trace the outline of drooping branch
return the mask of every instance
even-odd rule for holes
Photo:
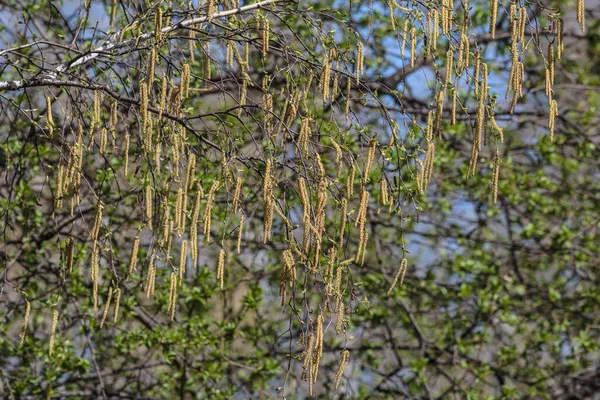
[[[122,30],[111,35],[109,39],[102,45],[94,49],[87,53],[66,62],[62,63],[48,73],[42,74],[40,78],[6,81],[0,81],[0,90],[5,91],[14,91],[29,87],[46,86],[60,86],[59,76],[64,73],[73,69],[87,64],[102,55],[110,54],[112,51],[122,49],[132,49],[142,43],[144,43],[155,37],[155,32],[151,31],[136,38],[125,40],[121,40],[123,32]],[[265,0],[245,6],[214,13],[210,19],[216,19],[238,14],[265,6],[278,3],[287,2],[291,0]],[[185,19],[162,29],[161,31],[162,35],[167,35],[184,28],[189,27],[203,23],[209,20],[207,16]]]

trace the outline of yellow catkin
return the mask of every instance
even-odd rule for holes
[[[323,102],[326,102],[329,97],[330,80],[331,72],[331,66],[328,52],[324,54],[321,74],[320,85],[320,90],[321,88]]]
[[[113,323],[117,324],[121,297],[121,289],[119,288],[117,288],[115,292],[115,303],[114,308]]]
[[[102,128],[101,131],[99,148],[99,152],[102,154],[104,154],[106,152],[106,148],[108,139],[108,131],[106,128]]]
[[[226,254],[224,249],[220,249],[218,261],[217,272],[217,280],[219,281],[220,289],[223,290],[224,288],[224,276],[225,258]]]
[[[386,206],[388,205],[390,200],[389,197],[389,189],[388,184],[386,179],[381,179],[380,182],[380,192],[379,205],[382,206]]]
[[[52,113],[51,104],[51,100],[49,96],[46,96],[46,111],[47,109],[46,127],[48,136],[51,137],[53,136],[54,128],[54,123]]]
[[[262,43],[262,55],[265,59],[269,51],[269,32],[270,30],[269,21],[265,16],[262,20],[262,27],[260,31]]]
[[[361,267],[364,266],[364,262],[365,258],[369,235],[368,231],[366,229],[362,231],[361,230],[361,234],[359,242],[359,248],[358,248],[356,257],[356,261]]]
[[[93,228],[91,234],[91,239],[95,242],[98,238],[101,226],[102,219],[102,215],[104,206],[101,201],[99,202],[96,215],[94,222]]]
[[[491,35],[492,39],[496,38],[495,37],[496,26],[497,22],[498,10],[498,0],[490,0],[490,17],[489,32]]]
[[[100,324],[100,328],[103,328],[104,325],[108,314],[109,308],[110,308],[113,294],[113,290],[110,286],[109,289],[106,302],[104,308]]]
[[[336,326],[335,324],[336,333],[338,334],[342,331],[343,327],[345,308],[345,307],[344,303],[341,303],[337,313]]]
[[[268,158],[266,161],[266,166],[264,174],[263,187],[263,199],[265,203],[264,218],[264,225],[263,240],[265,244],[267,241],[271,240],[271,234],[273,218],[273,211],[274,206],[272,176],[271,167],[272,169],[272,159]]]
[[[187,252],[188,240],[182,240],[181,245],[180,253],[179,266],[179,280],[183,280],[185,276],[186,266]]]
[[[148,111],[149,101],[148,86],[145,81],[140,84],[140,100],[141,134],[143,142],[143,147],[146,152],[149,153],[151,152],[151,147],[152,143],[148,139],[148,132],[150,128],[149,114]]]
[[[161,29],[162,31],[162,10],[160,6],[156,9],[155,20],[155,28],[154,26],[155,32],[155,38],[156,42],[160,42],[162,35]]]
[[[155,77],[155,73],[156,53],[156,49],[153,47],[151,50],[150,55],[147,72],[148,80],[149,87],[151,87]]]
[[[518,36],[518,40],[522,43],[523,49],[525,46],[525,33],[527,18],[527,11],[525,7],[520,7],[519,10],[519,15]]]
[[[124,170],[123,174],[126,178],[128,174],[129,154],[130,140],[130,136],[129,132],[127,132],[125,138],[124,160]]]
[[[446,93],[448,87],[451,82],[452,78],[453,64],[453,51],[449,49],[446,55],[446,70],[444,88],[444,93]]]
[[[554,49],[552,44],[549,44],[547,53],[548,67],[549,72],[550,82],[553,85],[555,81],[555,58]]]
[[[342,163],[343,154],[342,150],[340,146],[335,140],[335,139],[331,138],[332,146],[334,147],[335,153],[336,173],[337,178],[341,175]]]
[[[63,165],[59,165],[57,173],[57,180],[55,200],[55,209],[61,209],[63,204],[64,189],[65,183],[65,168]]]
[[[53,312],[53,315],[51,327],[51,331],[49,339],[49,356],[51,356],[53,351],[55,340],[56,332],[58,323],[59,313],[56,305],[55,308]]]
[[[190,65],[186,63],[186,64],[183,65],[181,74],[180,85],[180,92],[182,99],[186,99],[187,98],[189,94],[190,78]]]
[[[309,384],[311,392],[312,390],[312,378],[310,375],[312,370],[313,352],[314,341],[314,337],[313,333],[309,333],[306,340],[306,345],[304,353],[303,351],[302,378],[304,380],[309,380],[310,384]]]
[[[93,242],[92,252],[91,257],[90,277],[93,286],[92,291],[93,308],[94,312],[97,312],[98,298],[98,283],[99,261],[99,247],[97,242]]]
[[[213,14],[215,13],[215,9],[214,0],[207,0],[206,12],[207,14],[207,21],[210,22],[211,22],[213,18]]]
[[[152,188],[150,185],[146,185],[145,190],[145,212],[148,225],[149,228],[152,229],[153,206]]]
[[[312,372],[311,372],[313,384],[316,383],[320,361],[322,357],[323,351],[323,325],[324,319],[321,313],[317,318],[317,324],[315,332],[315,342],[313,356],[312,368]]]
[[[357,47],[357,54],[356,79],[356,83],[359,84],[360,82],[360,75],[364,73],[364,48],[363,43],[359,41]]]
[[[102,100],[101,95],[101,91],[99,90],[95,90],[94,93],[94,105],[93,110],[94,112],[92,121],[92,125],[96,127],[99,125],[101,118],[101,102]]]
[[[354,164],[352,164],[346,180],[346,196],[349,200],[353,195],[354,191],[354,181],[355,179],[356,169]]]
[[[238,111],[238,116],[241,116],[243,112],[246,102],[248,83],[248,79],[244,78],[242,78],[243,80],[240,95],[240,99],[239,101],[240,107]]]
[[[360,227],[359,231],[363,231],[366,223],[366,217],[368,208],[369,194],[368,190],[363,190],[361,194],[359,208],[355,222],[355,227]]]
[[[585,33],[585,1],[583,0],[577,0],[577,21],[581,26],[582,32]]]
[[[241,252],[241,246],[243,234],[244,216],[244,215],[245,214],[241,213],[240,218],[237,241],[237,246],[236,251],[237,249],[237,254],[240,254]]]
[[[408,34],[409,19],[407,18],[406,17],[403,27],[402,39],[401,44],[401,49],[400,54],[403,60],[404,56]]]
[[[417,35],[416,28],[413,26],[411,30],[411,36],[410,34],[411,41],[410,64],[411,68],[415,68],[416,58],[416,47]]]
[[[338,369],[335,374],[335,379],[334,377],[335,385],[335,390],[337,390],[342,377],[344,371],[349,361],[350,352],[347,350],[343,350],[342,355]]]
[[[204,230],[203,232],[207,243],[210,239],[210,231],[211,225],[212,211],[214,200],[215,195],[220,183],[217,179],[213,184],[208,195],[207,202],[203,222],[204,226]]]
[[[389,289],[386,294],[386,296],[390,296],[390,295],[398,282],[399,279],[400,281],[400,286],[403,286],[402,285],[408,264],[406,258],[402,258],[399,269],[398,270]]]
[[[137,235],[134,239],[133,243],[132,248],[128,270],[128,276],[130,276],[136,269],[138,252],[140,239]]]
[[[153,249],[150,258],[148,270],[148,274],[146,282],[145,291],[147,299],[154,296],[155,289],[156,271],[156,266],[155,262],[156,254],[156,249]]]
[[[30,302],[26,299],[26,304],[24,317],[22,327],[20,334],[20,339],[19,344],[20,348],[23,345],[28,326],[30,316],[31,306]]]
[[[170,317],[171,321],[173,321],[175,316],[176,307],[177,287],[178,286],[177,281],[177,275],[173,272],[171,273],[170,282],[170,290],[169,297],[168,310],[170,313]]]
[[[312,134],[310,124],[310,118],[302,118],[300,130],[298,138],[298,146],[300,150],[304,155],[308,155],[308,149],[309,139]]]
[[[371,139],[369,146],[364,174],[363,179],[363,184],[364,186],[368,182],[372,167],[375,156],[377,142],[375,139]]]
[[[551,101],[552,97],[552,88],[551,77],[550,75],[551,73],[549,68],[545,68],[545,93],[549,101]]]
[[[498,153],[497,152],[494,158],[493,170],[492,179],[492,192],[493,200],[494,204],[497,204],[498,198],[498,182],[499,178],[500,160]]]
[[[389,16],[391,25],[391,30],[394,31],[396,30],[395,20],[394,11],[395,6],[394,1],[395,0],[388,0],[387,3],[389,12]]]
[[[354,262],[354,257],[353,257],[338,264],[338,269],[337,267],[336,274],[334,284],[334,293],[336,297],[336,301],[335,312],[338,311],[342,301],[342,295],[343,295],[341,287],[343,274],[344,266],[353,262]]]
[[[345,228],[347,220],[347,199],[343,198],[341,202],[340,213],[340,225],[339,244],[341,248],[343,245]]]
[[[557,22],[557,59],[561,60],[564,47],[564,21],[560,18]]]
[[[188,156],[188,164],[186,174],[186,178],[184,188],[184,190],[188,190],[192,189],[195,179],[196,155],[194,153],[190,153]]]
[[[236,180],[236,184],[233,199],[233,213],[237,212],[240,208],[241,200],[242,180],[241,174],[240,176],[239,174]]]
[[[552,100],[549,111],[549,120],[548,127],[550,131],[550,140],[553,141],[555,126],[555,117],[559,116],[558,109],[558,105],[556,100]]]
[[[451,125],[456,125],[457,117],[457,92],[456,88],[452,88],[452,98],[451,117]]]

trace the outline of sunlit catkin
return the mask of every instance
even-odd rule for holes
[[[234,213],[238,211],[240,209],[241,199],[242,179],[241,175],[238,175],[237,179],[236,180],[236,184],[233,199],[233,211]]]
[[[149,88],[151,88],[154,81],[155,73],[156,54],[156,50],[153,46],[150,53],[150,57],[148,63],[147,76]]]
[[[92,282],[92,294],[93,308],[94,312],[97,312],[98,298],[98,283],[99,261],[99,247],[97,242],[93,242],[92,252],[91,256],[90,267],[90,278]]]
[[[51,327],[51,331],[49,339],[49,356],[51,356],[53,351],[55,341],[56,331],[58,323],[59,312],[58,311],[57,306],[55,306],[53,313],[53,315]]]
[[[363,184],[364,186],[368,182],[372,167],[375,156],[377,142],[375,139],[371,139],[369,145],[369,146],[363,179]]]
[[[346,181],[346,196],[349,200],[353,195],[354,187],[354,183],[356,171],[355,165],[353,164],[352,164],[347,176]]]
[[[213,18],[213,14],[215,13],[215,9],[214,0],[207,0],[206,13],[207,13],[206,17],[208,22],[211,22]]]
[[[225,258],[226,254],[224,249],[220,249],[217,268],[217,280],[219,281],[220,289],[221,290],[225,289],[224,288],[224,276]]]
[[[149,228],[152,229],[153,206],[152,189],[152,188],[149,184],[145,186],[145,213],[148,225]]]
[[[51,104],[51,100],[49,96],[46,96],[46,108],[47,112],[46,125],[47,134],[50,138],[51,137],[53,136],[54,128],[54,123],[52,113]]]
[[[265,59],[269,51],[269,37],[270,25],[269,20],[265,17],[263,18],[262,19],[262,26],[260,32],[262,43],[262,55]]]
[[[304,352],[303,351],[302,378],[304,380],[310,380],[310,387],[312,387],[312,376],[311,378],[313,355],[314,337],[313,333],[309,333],[306,340],[306,346]]]
[[[182,240],[181,245],[180,251],[179,266],[179,280],[183,280],[185,276],[186,265],[188,240]]]
[[[115,291],[115,297],[113,321],[113,323],[117,324],[121,297],[121,289],[119,288],[118,287]]]
[[[564,22],[562,19],[558,19],[557,24],[557,59],[561,60],[564,47]]]
[[[133,241],[132,249],[130,259],[128,270],[128,276],[130,276],[136,269],[138,252],[139,248],[139,244],[140,240],[139,236],[136,236]]]
[[[162,10],[159,5],[156,10],[155,19],[155,24],[154,28],[155,32],[154,33],[156,42],[160,42],[162,35],[161,29],[162,31]]]
[[[550,82],[553,85],[555,81],[555,59],[554,48],[552,44],[548,44],[547,58],[548,66]]]
[[[102,202],[99,202],[96,215],[94,222],[93,228],[91,234],[91,239],[95,242],[98,238],[101,226],[102,219],[102,215],[104,206]]]
[[[109,308],[110,308],[112,299],[113,291],[112,287],[109,287],[109,289],[107,297],[102,316],[100,324],[100,328],[103,328],[105,322],[108,314]]]
[[[497,22],[498,10],[498,0],[490,0],[490,17],[489,32],[491,35],[492,39],[496,38],[495,37],[496,26]]]
[[[345,228],[347,220],[347,198],[343,197],[341,202],[340,211],[340,223],[339,244],[341,248],[343,245]]]
[[[210,239],[210,233],[211,225],[212,211],[214,200],[215,195],[220,183],[217,179],[213,184],[208,195],[206,207],[203,220],[204,230],[203,232],[207,243]]]
[[[347,350],[343,350],[342,355],[338,369],[335,374],[334,380],[335,382],[335,390],[337,390],[342,377],[344,371],[349,361],[350,352]]]
[[[386,294],[386,296],[390,296],[390,295],[397,284],[399,279],[400,281],[400,286],[403,286],[402,285],[408,264],[407,265],[407,260],[406,258],[402,258],[399,269],[398,270],[389,289]]]
[[[499,178],[500,160],[498,153],[495,154],[494,160],[492,176],[492,192],[493,200],[494,204],[497,204],[498,196],[498,182]]]
[[[360,82],[360,75],[364,73],[364,48],[363,43],[359,41],[357,47],[357,61],[356,59],[357,64],[356,69],[356,83],[359,84]]]
[[[108,131],[105,127],[101,129],[101,130],[99,149],[100,154],[104,154],[106,153],[106,149],[108,138]]]
[[[242,212],[240,215],[240,219],[238,231],[237,242],[237,246],[236,251],[237,249],[237,254],[240,254],[241,252],[241,246],[243,234],[244,216],[244,215]]]
[[[153,249],[150,257],[149,264],[145,286],[145,293],[147,298],[154,296],[155,289],[156,271],[156,266],[155,262],[156,254],[156,249]]]
[[[415,68],[416,58],[416,48],[417,34],[416,29],[413,25],[410,36],[411,42],[410,63],[411,68]]]
[[[344,303],[341,303],[337,313],[336,326],[335,324],[336,333],[338,334],[342,331],[345,314],[345,307]]]
[[[577,21],[581,26],[582,32],[586,33],[585,32],[585,1],[583,0],[577,0]]]
[[[178,284],[177,283],[177,275],[173,272],[172,271],[170,278],[170,289],[169,293],[168,312],[170,313],[170,317],[171,321],[173,321],[175,316],[176,305],[177,289]]]
[[[28,326],[30,316],[31,306],[30,302],[26,299],[26,304],[24,317],[22,326],[20,334],[20,339],[19,344],[20,348],[23,345]]]
[[[323,351],[323,316],[321,313],[317,318],[317,324],[315,332],[315,342],[313,356],[312,369],[311,373],[312,379],[313,384],[316,383],[320,361],[322,357]]]

